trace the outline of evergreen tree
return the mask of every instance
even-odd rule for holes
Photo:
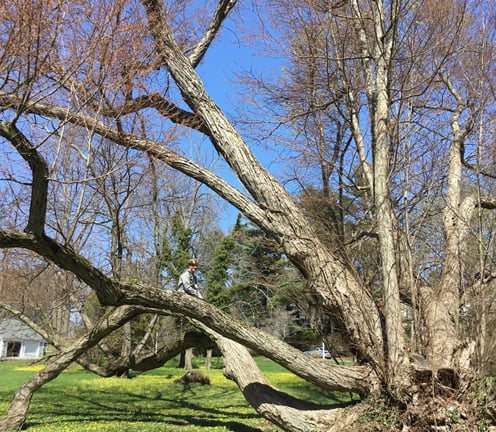
[[[279,283],[283,278],[284,263],[285,259],[276,242],[268,237],[257,227],[249,223],[244,223],[239,219],[233,232],[235,246],[233,261],[232,285],[230,289],[232,302],[231,312],[236,315],[258,326],[263,327],[267,319],[271,317],[275,309],[280,306],[277,300],[277,293],[279,289]]]
[[[182,213],[178,211],[173,215],[170,226],[165,230],[162,243],[162,268],[167,274],[166,280],[170,283],[176,283],[182,271],[187,267],[188,261],[192,255],[192,242],[193,234],[192,229],[184,225]]]
[[[229,279],[229,268],[231,267],[233,251],[235,247],[234,236],[230,234],[224,237],[218,246],[214,251],[213,261],[206,275],[207,291],[207,300],[211,303],[221,308],[225,309],[229,304],[230,293],[228,289]]]

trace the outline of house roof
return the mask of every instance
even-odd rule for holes
[[[22,322],[16,319],[11,318],[0,321],[0,339],[22,340],[25,341],[43,341],[44,338]]]

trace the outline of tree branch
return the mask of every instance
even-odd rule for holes
[[[48,259],[63,269],[71,272],[84,282],[95,290],[102,305],[116,305],[121,295],[119,292],[118,282],[113,281],[96,268],[91,265],[86,259],[79,255],[72,248],[60,244],[44,235],[38,236],[32,233],[9,232],[4,230],[0,230],[0,248],[22,248],[30,250]]]
[[[220,27],[230,11],[236,4],[238,0],[221,0],[218,4],[211,21],[203,36],[199,42],[188,57],[193,67],[196,67],[200,62],[220,29]]]
[[[332,365],[313,359],[277,338],[269,334],[247,325],[237,320],[205,301],[170,290],[158,289],[148,285],[140,284],[124,285],[122,287],[123,296],[120,300],[120,304],[130,304],[156,308],[168,313],[185,315],[198,322],[223,336],[252,349],[264,356],[273,360],[307,381],[326,389],[345,391],[354,391],[364,395],[374,391],[376,383],[374,378],[375,374],[368,366],[348,366]]]
[[[208,136],[209,132],[205,126],[203,121],[198,115],[182,109],[167,100],[157,93],[152,93],[154,94],[141,96],[133,99],[127,99],[124,105],[111,108],[100,108],[98,112],[105,117],[117,117],[128,114],[137,112],[147,108],[155,108],[160,114],[169,119],[173,123],[182,125],[198,131]]]
[[[157,312],[191,317],[226,337],[253,349],[282,365],[308,381],[328,389],[357,392],[363,394],[369,393],[374,386],[373,373],[367,366],[348,367],[324,364],[307,356],[298,350],[289,346],[275,337],[261,331],[249,327],[202,300],[170,290],[165,290],[142,284],[124,284],[110,279],[69,248],[58,244],[45,236],[40,238],[22,233],[9,233],[0,229],[0,248],[19,247],[31,250],[52,261],[60,267],[73,273],[95,290],[101,303],[105,305],[128,305],[150,309]]]
[[[12,401],[7,416],[0,421],[0,431],[9,430],[20,430],[25,420],[30,401],[34,393],[45,384],[53,380],[64,370],[81,355],[98,343],[101,339],[120,327],[126,322],[136,316],[136,308],[130,307],[121,307],[115,309],[110,313],[99,320],[91,330],[77,340],[69,347],[57,355],[55,359],[32,377],[17,390]]]
[[[320,430],[333,431],[337,430],[341,431],[346,427],[341,417],[344,404],[337,404],[330,406],[321,406],[289,395],[271,386],[259,369],[252,357],[244,347],[209,330],[210,336],[215,339],[224,356],[224,374],[236,382],[246,399],[260,415],[287,431],[315,431]],[[336,420],[340,422],[336,429],[332,426]]]
[[[17,150],[23,159],[28,163],[32,173],[31,196],[28,222],[25,231],[40,235],[44,234],[44,228],[46,216],[48,189],[48,167],[45,161],[40,155],[36,149],[15,125],[11,123],[0,121],[0,135],[10,141]]]
[[[204,184],[239,210],[255,223],[269,230],[273,229],[263,210],[254,202],[226,182],[220,177],[205,169],[201,166],[153,141],[139,138],[133,135],[120,132],[104,123],[88,116],[70,111],[66,107],[39,101],[30,103],[24,108],[24,112],[33,114],[46,115],[64,122],[85,127],[117,144],[142,151],[164,162],[173,168]],[[0,91],[0,106],[16,109],[22,101],[17,96]]]

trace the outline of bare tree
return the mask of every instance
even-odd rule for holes
[[[335,83],[346,111],[347,126],[359,162],[360,184],[367,192],[377,243],[381,301],[364,281],[351,255],[336,242],[324,243],[292,197],[254,155],[246,141],[207,92],[195,68],[200,64],[236,1],[220,0],[214,10],[195,11],[192,3],[144,0],[137,2],[107,2],[102,8],[77,8],[86,12],[76,14],[70,2],[46,6],[18,3],[0,6],[2,33],[5,41],[0,69],[5,81],[0,91],[2,147],[15,149],[17,165],[22,159],[24,172],[11,169],[3,184],[14,188],[24,214],[1,223],[0,248],[27,248],[80,279],[93,290],[103,306],[116,306],[115,328],[123,324],[121,313],[150,312],[185,316],[215,340],[225,356],[227,374],[236,381],[245,396],[261,415],[288,431],[339,430],[354,423],[368,406],[365,400],[351,408],[312,407],[272,388],[259,372],[245,347],[253,349],[321,388],[355,392],[364,397],[386,397],[407,410],[421,400],[445,406],[444,396],[462,400],[473,381],[470,359],[474,342],[466,338],[460,325],[461,288],[465,285],[463,253],[475,210],[494,209],[494,203],[463,191],[467,147],[481,106],[471,98],[469,73],[473,69],[460,67],[465,44],[476,31],[474,13],[492,13],[491,8],[470,9],[470,2],[365,1],[298,3],[294,10],[343,20],[334,30],[349,32],[350,49],[325,58],[339,69],[342,80]],[[99,147],[101,138],[163,163],[209,187],[277,241],[308,282],[306,292],[343,323],[361,364],[347,367],[318,362],[265,333],[234,320],[208,303],[137,281],[116,281],[70,246],[56,240],[49,231],[50,147],[61,127],[87,133],[91,146]],[[438,161],[446,177],[442,192],[442,230],[445,236],[440,275],[435,284],[426,283],[412,261],[411,247],[397,213],[395,169],[400,124],[415,125],[415,118],[394,117],[404,93],[420,105],[409,110],[431,110],[429,102],[435,101],[446,159]],[[36,385],[28,385],[17,394],[0,430],[21,427],[32,392],[111,331],[101,322],[70,348],[63,348],[57,362],[38,375]],[[243,187],[239,189],[185,154],[181,149],[162,140],[161,128],[184,126],[207,138]],[[416,308],[422,319],[426,344],[421,353],[412,353],[405,338],[402,310],[402,293],[416,290]],[[433,70],[416,75],[415,81],[399,80],[398,58],[406,55],[405,68],[413,68],[422,54],[431,62]],[[418,22],[425,34],[437,27],[434,49],[409,36]],[[345,151],[345,141],[334,143],[339,152]],[[418,422],[418,408],[406,418]],[[414,98],[435,91],[437,98]],[[142,121],[137,134],[134,123],[138,118]],[[451,27],[442,24],[449,14]],[[488,63],[479,66],[489,74]]]

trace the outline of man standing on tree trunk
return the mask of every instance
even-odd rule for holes
[[[186,293],[202,299],[204,298],[198,287],[197,280],[195,273],[198,267],[198,259],[192,257],[188,262],[188,269],[184,270],[181,274],[179,278],[178,285],[178,291]]]

